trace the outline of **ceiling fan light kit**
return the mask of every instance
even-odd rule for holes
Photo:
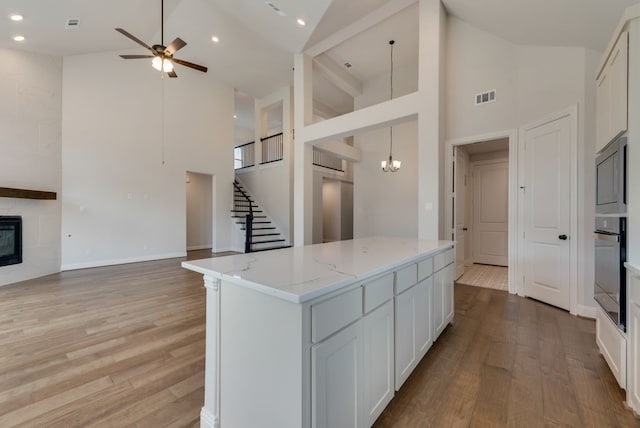
[[[161,0],[161,43],[150,46],[125,30],[121,28],[116,28],[115,30],[150,51],[152,55],[119,55],[124,59],[152,59],[152,65],[154,69],[167,73],[170,78],[176,78],[177,75],[174,69],[174,64],[178,64],[206,73],[208,69],[204,66],[175,58],[173,54],[188,44],[178,37],[167,46],[164,46],[164,9],[163,0]]]

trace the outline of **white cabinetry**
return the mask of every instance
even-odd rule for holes
[[[608,143],[627,130],[627,101],[628,51],[628,32],[622,32],[599,75],[597,81],[596,97],[597,101],[596,134],[596,151],[600,152]]]
[[[353,428],[359,428],[365,426],[360,409],[362,408],[363,374],[363,344],[362,321],[360,320],[331,337],[312,347],[311,355],[312,363],[312,427],[319,428],[332,428],[336,427]]]
[[[629,293],[629,308],[627,329],[628,333],[627,386],[627,401],[629,405],[636,413],[640,413],[640,277],[629,275],[630,282],[628,287]]]
[[[395,324],[396,339],[395,344],[396,363],[395,378],[395,387],[397,391],[406,380],[429,348],[433,342],[431,319],[432,319],[430,297],[432,286],[432,278],[430,277],[400,293],[395,299],[395,311],[396,315]]]
[[[454,311],[453,307],[454,291],[454,250],[449,250],[439,254],[434,257],[433,294],[433,316],[434,340],[440,335],[448,323],[453,320]]]
[[[364,336],[364,404],[366,413],[365,418],[366,426],[371,426],[394,396],[394,309],[392,300],[388,300],[386,303],[366,315],[363,320]]]

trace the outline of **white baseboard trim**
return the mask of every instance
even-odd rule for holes
[[[212,248],[212,245],[210,244],[206,245],[201,245],[189,246],[185,249],[187,249],[187,251],[200,250],[208,249]]]
[[[201,409],[200,418],[200,424],[201,428],[219,428],[219,426],[217,418],[204,407]]]
[[[214,250],[212,250],[212,253],[234,252],[243,253],[244,253],[244,248],[242,247],[227,247],[223,248],[217,248]]]
[[[596,307],[592,307],[583,305],[578,305],[577,309],[577,313],[579,316],[587,318],[596,319],[597,315],[597,311]]]
[[[134,263],[148,261],[158,260],[182,257],[186,257],[186,252],[177,252],[175,253],[171,253],[155,255],[135,257],[122,259],[104,260],[78,263],[64,264],[61,267],[61,271],[65,271],[82,269],[99,267],[116,265]]]

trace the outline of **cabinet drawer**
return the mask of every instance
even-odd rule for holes
[[[416,284],[418,276],[417,273],[417,264],[412,264],[404,268],[400,269],[395,272],[395,294],[397,295],[401,293],[405,290]]]
[[[433,274],[433,261],[432,257],[427,259],[422,261],[418,263],[418,281],[421,281]]]
[[[436,272],[440,270],[446,266],[447,265],[448,255],[446,251],[434,255],[433,260],[433,271]]]
[[[362,287],[357,288],[311,306],[311,315],[312,341],[316,343],[321,341],[325,338],[359,318],[362,314]]]
[[[363,285],[364,299],[364,312],[367,313],[376,308],[393,297],[393,273],[389,274],[374,280]]]

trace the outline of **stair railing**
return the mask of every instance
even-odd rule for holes
[[[251,246],[252,242],[253,228],[253,215],[252,202],[248,195],[244,191],[239,185],[235,179],[233,183],[235,189],[241,193],[248,203],[249,209],[249,214],[246,215],[245,220],[245,233],[246,231],[245,240],[245,253],[249,253],[252,252]]]

